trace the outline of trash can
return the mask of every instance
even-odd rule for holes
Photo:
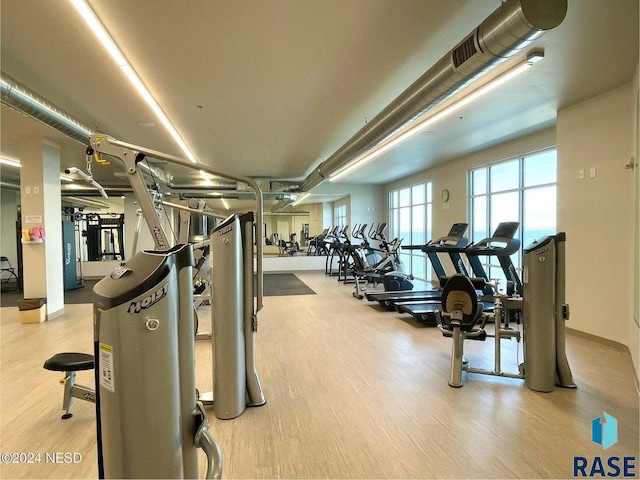
[[[22,324],[37,323],[43,323],[46,319],[46,298],[37,298],[35,299],[25,299],[17,301],[20,314],[20,320]]]

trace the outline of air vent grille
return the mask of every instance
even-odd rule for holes
[[[452,57],[453,63],[455,68],[457,68],[478,52],[476,47],[475,36],[475,31],[457,47],[452,51]]]

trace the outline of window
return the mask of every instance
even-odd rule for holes
[[[335,226],[339,226],[341,227],[346,225],[346,217],[347,209],[346,205],[339,205],[335,207],[334,212]]]
[[[389,192],[389,221],[391,238],[402,238],[402,245],[424,245],[431,237],[432,191],[431,181],[426,183]],[[426,257],[421,250],[401,250],[400,258],[404,266],[405,272],[413,274],[417,278],[430,279],[431,273],[427,266]]]
[[[557,151],[553,149],[471,170],[469,176],[472,241],[476,242],[491,235],[500,222],[511,221],[518,221],[521,225],[516,235],[521,241],[520,253],[511,257],[517,269],[522,266],[522,249],[536,239],[556,232],[557,168]],[[505,277],[495,257],[484,259],[484,263],[492,262],[486,267],[488,278],[499,278],[503,288],[505,284]]]

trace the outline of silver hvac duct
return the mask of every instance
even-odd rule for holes
[[[89,137],[93,132],[56,106],[52,104],[42,97],[7,75],[3,71],[0,74],[0,81],[1,103],[17,111],[33,118],[53,128],[85,145],[88,145]]]
[[[419,117],[453,95],[491,69],[523,49],[549,29],[555,28],[563,21],[567,10],[567,0],[506,0],[502,5],[400,95],[309,175],[300,185],[300,191],[309,191],[351,160],[378,145]]]

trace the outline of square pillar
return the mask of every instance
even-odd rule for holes
[[[23,258],[24,298],[47,298],[47,319],[55,318],[64,312],[63,260],[60,171],[60,147],[51,141],[41,138],[24,139],[20,149],[21,172],[21,197]],[[29,230],[40,227],[44,232],[44,239],[30,239]]]

